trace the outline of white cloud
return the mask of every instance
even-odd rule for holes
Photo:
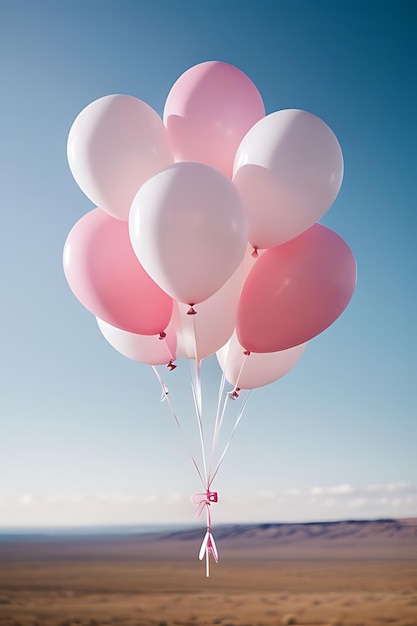
[[[317,496],[329,494],[334,495],[339,495],[352,494],[356,489],[350,484],[340,484],[342,485],[330,486],[331,487],[318,486],[312,487],[309,491],[310,495]]]
[[[185,499],[184,496],[177,492],[170,494],[166,499],[166,503],[170,505],[179,504],[177,503],[184,502]]]
[[[89,501],[96,502],[102,504],[115,504],[119,505],[138,504],[151,504],[158,501],[158,497],[153,494],[144,495],[135,493],[115,492],[111,493],[102,493],[96,496],[90,496]]]
[[[352,494],[355,490],[355,489],[352,485],[348,484],[342,484],[337,486],[328,488],[327,492],[331,494],[339,495]]]
[[[18,499],[18,504],[21,506],[28,506],[32,504],[34,500],[33,496],[30,494],[27,493],[23,495]]]
[[[298,496],[302,495],[302,491],[300,489],[294,488],[288,488],[283,491],[283,494],[287,496]]]
[[[415,491],[417,487],[409,483],[401,482],[389,482],[391,483],[379,484],[372,484],[365,487],[364,490],[370,493],[393,492],[403,492],[411,490]]]
[[[64,504],[62,505],[71,504],[79,504],[85,501],[86,497],[82,494],[55,494],[50,497],[45,499],[46,502],[53,504],[59,505]]]
[[[366,498],[356,498],[352,500],[350,500],[348,501],[347,506],[351,507],[352,508],[361,508],[365,506],[368,502]]]
[[[268,490],[264,490],[259,493],[261,500],[273,500],[276,496],[277,495],[273,492]]]

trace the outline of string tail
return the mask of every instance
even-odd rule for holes
[[[219,559],[217,549],[210,527],[208,527],[201,546],[199,554],[199,560],[206,558],[206,577],[209,577],[209,567],[210,555],[217,564]]]
[[[218,563],[219,558],[217,548],[214,539],[214,538],[210,531],[207,546],[209,552],[213,557],[216,563]]]
[[[207,545],[208,547],[209,533],[209,529],[207,529],[207,530],[202,543],[201,546],[199,554],[199,560],[203,560],[204,556],[206,555]]]

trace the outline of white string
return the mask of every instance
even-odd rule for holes
[[[214,462],[214,458],[215,450],[219,436],[220,430],[220,421],[222,418],[225,410],[226,402],[226,398],[223,398],[223,406],[222,403],[222,398],[225,386],[226,379],[225,374],[230,353],[230,342],[227,349],[226,364],[222,371],[222,375],[221,380],[219,385],[216,416],[214,427],[211,454],[210,462],[209,479],[210,481],[213,466]]]
[[[218,406],[218,412],[216,418],[213,440],[211,461],[209,479],[209,483],[210,485],[214,479],[214,475],[218,472],[218,467],[215,473],[212,477],[212,466],[215,452],[220,434],[220,432],[224,419],[226,411],[227,400],[231,398],[230,392],[224,396],[222,409],[219,414],[219,405]],[[220,394],[224,392],[224,383],[225,377],[224,372],[227,368],[227,365],[230,353],[230,343],[229,346],[226,358],[226,362],[223,373],[222,379],[219,390],[219,403],[220,405]],[[246,363],[246,360],[249,355],[245,353],[236,381],[233,392],[238,388],[239,381]],[[232,437],[237,425],[236,423],[232,435]],[[225,452],[224,452],[221,459],[223,459]],[[230,441],[227,447],[229,447]]]
[[[200,366],[200,362],[198,359],[194,317],[193,320],[194,351],[195,359],[195,367],[193,371],[191,360],[190,363],[191,385],[197,420],[199,433],[202,456],[204,474],[205,478],[205,486],[207,486],[207,472],[206,457],[204,435],[202,419],[202,398],[201,387]],[[193,374],[195,375],[195,380],[193,375]]]
[[[178,428],[183,436],[183,443],[185,446],[184,433],[180,421],[175,411],[171,401],[168,395],[167,387],[165,385],[156,367],[153,364],[152,368],[161,386],[162,392],[163,397],[164,397],[171,412],[171,414]],[[200,469],[192,453],[189,452],[192,461],[195,468],[200,479],[204,489],[206,489],[207,480],[208,479],[204,480]]]
[[[237,417],[235,423],[228,441],[218,462],[215,470],[210,480],[209,489],[216,476],[219,470],[225,456],[230,446],[233,437],[240,422],[250,395],[250,390],[244,390],[248,392],[247,393]]]
[[[190,370],[191,388],[197,420],[202,456],[203,470],[202,473],[192,453],[190,456],[204,489],[208,492],[219,470],[243,415],[251,390],[243,390],[247,393],[244,399],[227,442],[213,472],[215,454],[218,444],[221,430],[225,417],[228,400],[237,397],[237,392],[234,397],[229,393],[225,393],[225,385],[226,379],[224,367],[219,386],[216,415],[214,426],[210,460],[209,475],[207,471],[206,452],[202,417],[203,413],[201,375],[201,362],[198,358],[195,324],[193,317],[192,323],[193,329],[194,345],[195,367],[193,368],[190,359]],[[206,577],[210,576],[210,555],[212,553],[217,563],[218,556],[216,548],[211,533],[211,520],[209,508],[210,502],[207,506],[207,542],[205,547]],[[168,391],[156,367],[152,367],[162,388],[162,395],[169,407],[179,430],[182,431],[182,427],[168,395]],[[246,360],[245,354],[233,392],[240,391],[238,385]],[[226,367],[230,352],[229,347],[226,360]]]

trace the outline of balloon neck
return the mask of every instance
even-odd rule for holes
[[[166,338],[166,334],[165,332],[161,332],[159,335],[159,340],[162,340]]]
[[[177,368],[177,366],[173,363],[173,359],[172,361],[171,359],[167,365],[167,368],[171,371]]]
[[[242,353],[246,356],[250,356],[251,352],[250,354],[250,351],[246,350]]]
[[[188,311],[187,310],[187,315],[193,315],[197,314],[197,312],[194,308],[194,304],[190,303],[190,307]]]
[[[252,258],[257,258],[259,255],[258,251],[258,247],[254,245],[253,250],[251,254]]]

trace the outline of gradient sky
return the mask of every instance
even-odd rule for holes
[[[342,236],[352,249],[358,262],[358,286],[347,310],[332,327],[311,342],[299,364],[283,380],[254,391],[215,484],[220,498],[212,521],[283,521],[417,515],[416,294],[416,43],[416,4],[411,0],[296,0],[160,1],[92,0],[44,1],[0,0],[0,191],[1,231],[0,526],[193,522],[190,495],[201,488],[166,405],[160,402],[160,390],[151,368],[121,357],[102,337],[93,318],[72,295],[62,272],[62,249],[70,228],[93,207],[74,182],[66,161],[66,140],[72,121],[86,105],[105,94],[124,93],[141,98],[162,115],[165,98],[176,79],[189,67],[207,60],[227,61],[245,72],[259,88],[268,113],[285,108],[301,108],[318,115],[335,131],[344,152],[345,174],[339,197],[322,221]],[[189,390],[189,363],[184,361],[165,381],[176,396],[184,430],[196,428],[187,401]],[[202,368],[209,399],[216,396],[221,373],[214,356]]]

